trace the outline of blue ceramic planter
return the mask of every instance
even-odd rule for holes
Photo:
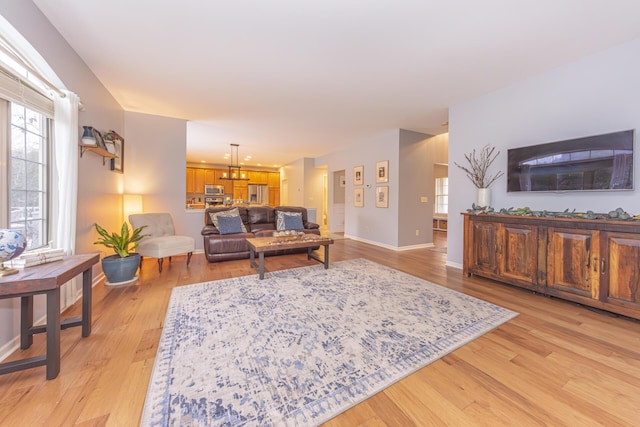
[[[102,267],[104,274],[105,274],[110,285],[116,285],[119,283],[131,281],[134,277],[140,263],[140,255],[136,253],[128,255],[128,257],[122,258],[118,255],[113,255],[103,258],[102,263]]]

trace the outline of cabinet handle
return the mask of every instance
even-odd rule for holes
[[[593,262],[593,271],[596,272],[597,272],[597,264],[598,258],[596,257],[594,257]]]
[[[603,258],[605,257],[601,258],[601,274],[604,274],[605,272],[605,258]]]

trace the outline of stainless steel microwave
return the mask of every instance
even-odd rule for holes
[[[222,185],[211,185],[205,184],[204,189],[205,195],[209,196],[220,195],[224,195],[224,186]]]

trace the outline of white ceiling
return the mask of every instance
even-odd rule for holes
[[[120,0],[98,1],[76,0],[32,0],[83,59],[125,110],[190,120],[187,161],[227,164],[221,157],[230,152],[230,143],[240,144],[240,156],[251,155],[253,160],[246,164],[281,165],[303,157],[318,157],[386,130],[401,128],[437,135],[448,130],[440,124],[448,120],[448,107],[640,36],[640,0],[268,0]]]

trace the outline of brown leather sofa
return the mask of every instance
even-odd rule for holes
[[[214,207],[206,209],[204,217],[205,225],[201,232],[204,240],[204,249],[206,257],[209,262],[249,258],[249,248],[246,242],[246,238],[259,237],[271,237],[276,228],[277,211],[292,212],[301,212],[304,228],[302,232],[320,235],[319,224],[307,221],[307,209],[303,207],[280,206],[275,208],[266,206],[251,206],[247,207],[238,207],[239,213],[247,232],[221,235],[211,219],[212,213],[233,209],[233,207]],[[266,253],[266,255],[277,255],[289,253],[306,252],[306,248],[296,250],[276,251]]]

